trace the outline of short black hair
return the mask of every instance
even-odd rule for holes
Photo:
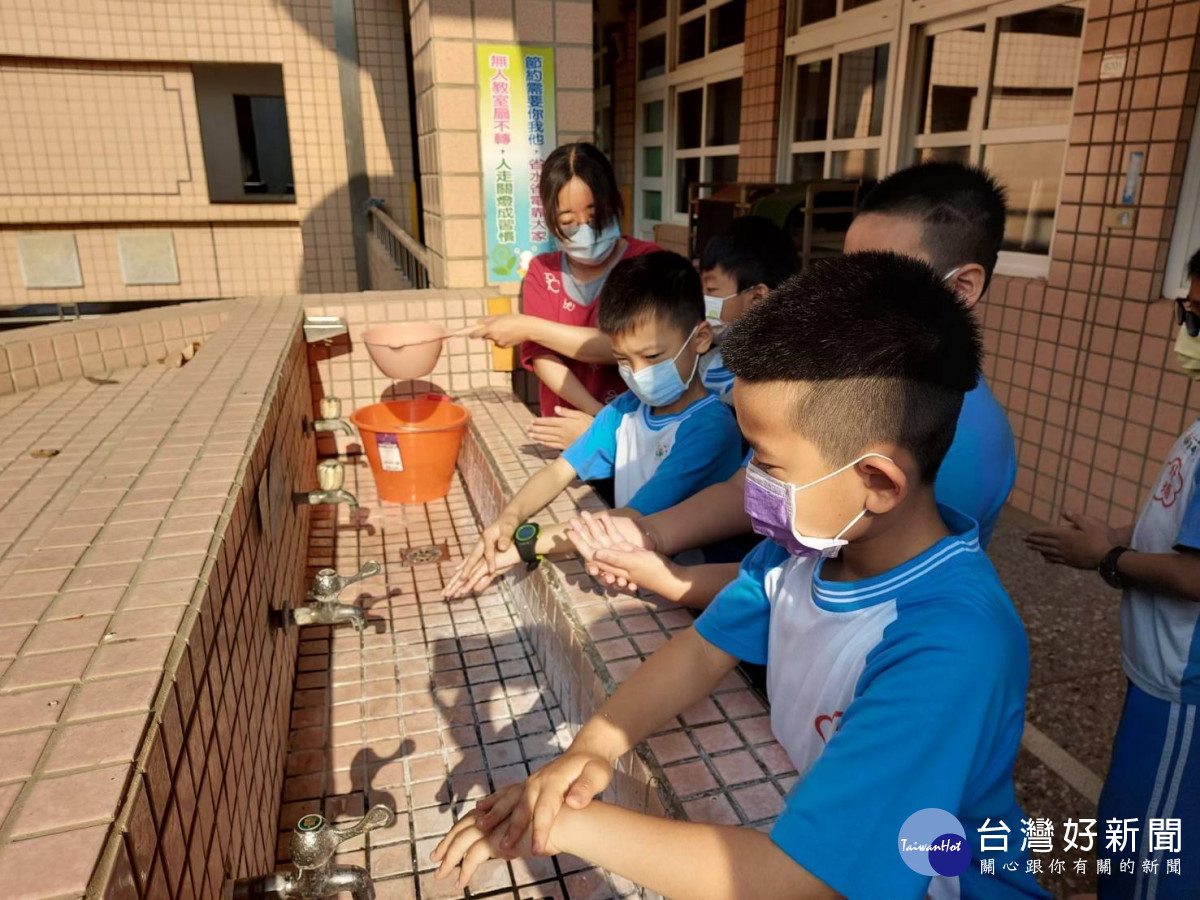
[[[815,262],[734,323],[721,346],[727,368],[743,382],[804,382],[808,387],[792,409],[796,429],[814,444],[832,466],[847,463],[876,441],[892,441],[912,451],[924,481],[931,484],[953,439],[964,394],[977,386],[982,352],[979,328],[969,311],[936,270],[919,260],[889,252],[866,252]]]
[[[707,272],[718,266],[735,280],[739,293],[762,283],[772,290],[796,271],[796,251],[791,239],[768,219],[758,216],[746,216],[735,219],[725,231],[709,240],[702,253],[700,271]]]
[[[970,263],[982,265],[989,284],[1004,237],[1006,214],[1005,190],[986,170],[954,162],[932,161],[899,170],[878,183],[861,202],[858,212],[909,217],[920,222],[924,235],[923,243],[937,270],[944,275],[955,267]]]
[[[1191,257],[1187,264],[1187,273],[1190,279],[1200,279],[1200,248]]]
[[[623,211],[623,200],[612,165],[606,156],[591,143],[580,141],[558,146],[546,159],[542,167],[539,184],[539,193],[547,225],[552,235],[559,239],[567,238],[558,223],[558,197],[563,187],[575,177],[580,178],[591,189],[594,200],[594,227],[598,231],[606,227],[614,220],[619,220]]]
[[[684,334],[688,334],[704,320],[705,312],[700,277],[690,262],[680,255],[669,251],[657,251],[625,259],[613,268],[600,292],[598,314],[598,328],[608,335],[622,334],[651,317],[667,320]]]

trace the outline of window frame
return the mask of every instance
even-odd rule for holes
[[[1190,138],[1189,150],[1176,212],[1163,279],[1162,295],[1169,299],[1186,297],[1190,288],[1190,280],[1187,275],[1187,264],[1191,255],[1200,249],[1200,101],[1198,101],[1196,117]]]
[[[671,220],[669,218],[651,219],[644,215],[644,192],[657,191],[660,195],[660,213],[667,211],[666,173],[673,171],[667,165],[669,154],[667,144],[669,113],[668,92],[665,88],[652,94],[639,95],[636,102],[635,120],[635,190],[633,219],[635,235],[645,240],[652,240],[654,226]],[[647,134],[645,130],[645,105],[656,102],[663,102],[663,127],[661,131]],[[648,176],[645,171],[645,150],[649,147],[662,147],[662,171],[659,176]]]

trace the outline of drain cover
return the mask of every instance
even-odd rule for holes
[[[405,552],[403,558],[403,564],[407,566],[434,563],[439,561],[447,555],[445,545],[431,545],[409,549]]]

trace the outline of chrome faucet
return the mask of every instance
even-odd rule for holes
[[[332,432],[341,430],[353,438],[356,433],[350,422],[341,416],[341,400],[335,397],[324,397],[320,402],[320,412],[322,418],[313,422],[312,428],[313,432]]]
[[[297,824],[290,839],[289,854],[296,871],[290,874],[274,873],[227,883],[223,900],[320,900],[342,892],[350,892],[355,900],[375,900],[373,881],[366,870],[358,866],[332,864],[331,860],[341,843],[380,827],[390,827],[396,822],[395,814],[385,806],[378,805],[371,808],[361,820],[345,829],[336,828],[320,814],[305,815]]]
[[[298,505],[313,505],[347,503],[352,511],[358,510],[358,501],[354,495],[342,489],[345,473],[343,464],[339,460],[327,459],[318,464],[317,471],[319,490],[293,493],[293,501]]]
[[[313,585],[306,596],[308,602],[303,606],[290,610],[288,617],[290,623],[300,626],[315,624],[335,625],[347,621],[360,633],[364,630],[366,622],[364,610],[357,606],[337,602],[340,592],[350,585],[381,572],[378,562],[368,560],[355,575],[341,576],[332,568],[321,569],[316,575]]]

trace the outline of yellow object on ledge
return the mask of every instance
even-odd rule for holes
[[[510,372],[516,369],[516,347],[504,348],[493,345],[492,350],[492,360],[493,370]],[[487,310],[489,316],[502,315],[512,312],[512,298],[501,296],[487,299]]]

